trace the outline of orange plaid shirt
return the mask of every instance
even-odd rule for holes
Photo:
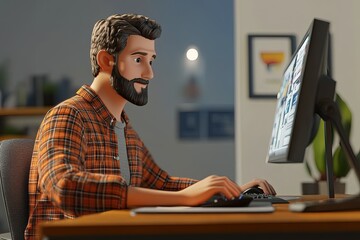
[[[34,239],[37,233],[36,228],[40,222],[69,218],[74,218],[82,215],[116,209],[123,209],[127,207],[127,184],[121,176],[121,168],[118,156],[117,137],[114,130],[116,120],[107,109],[97,94],[89,86],[82,86],[74,97],[67,100],[50,110],[46,115],[39,129],[35,142],[30,170],[29,183],[29,219],[25,234],[25,239]],[[174,191],[183,189],[196,182],[195,179],[172,177],[157,165],[146,147],[130,124],[127,116],[124,112],[122,118],[126,121],[125,132],[128,158],[131,177],[129,185],[164,190]]]

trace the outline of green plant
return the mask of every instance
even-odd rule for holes
[[[326,167],[325,150],[324,121],[320,120],[319,128],[317,133],[312,143],[313,153],[316,168],[319,173],[319,177],[317,179],[314,175],[311,170],[309,163],[306,160],[306,167],[309,174],[312,178],[319,181],[326,180]],[[350,167],[346,158],[345,152],[343,150],[340,145],[340,140],[338,140],[338,145],[334,147],[334,137],[331,144],[333,150],[333,161],[334,179],[339,179],[346,176],[350,172]],[[345,101],[336,93],[336,104],[338,105],[341,116],[341,121],[346,134],[350,137],[351,130],[352,116],[351,111]],[[360,150],[356,158],[360,161]]]

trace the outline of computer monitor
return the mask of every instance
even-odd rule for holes
[[[292,57],[283,74],[283,81],[277,97],[277,104],[272,132],[267,158],[267,162],[272,163],[299,163],[303,162],[305,150],[308,145],[311,141],[312,136],[317,128],[318,118],[315,112],[315,104],[319,80],[322,75],[327,75],[327,58],[329,27],[329,23],[327,22],[315,19],[312,23]],[[334,92],[329,94],[334,96]]]
[[[283,81],[278,96],[275,116],[267,158],[267,163],[299,163],[303,162],[306,148],[311,142],[313,137],[316,133],[318,126],[319,119],[322,118],[325,123],[325,151],[327,170],[327,174],[329,193],[329,198],[334,198],[334,193],[333,186],[332,153],[331,143],[332,135],[332,127],[335,128],[340,137],[341,145],[345,152],[350,166],[352,166],[360,183],[360,168],[350,144],[341,123],[341,116],[338,107],[334,101],[335,95],[335,82],[328,72],[329,31],[330,23],[319,19],[314,19],[291,59],[283,74]],[[360,209],[360,194],[353,198],[342,201],[333,201],[317,203],[308,205],[304,204],[295,204],[291,205],[295,210],[308,211],[328,211],[350,209]]]

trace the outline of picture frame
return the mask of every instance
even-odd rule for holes
[[[207,129],[208,139],[234,139],[235,131],[235,120],[234,109],[232,108],[224,108],[220,109],[209,109],[207,113]]]
[[[291,34],[252,34],[248,36],[248,47],[249,81],[249,98],[276,98],[281,85],[283,72],[290,60],[296,48],[296,36]]]
[[[201,137],[201,115],[202,115],[200,110],[195,109],[193,110],[179,110],[178,113],[178,135],[179,139],[186,140],[193,140],[200,139]]]

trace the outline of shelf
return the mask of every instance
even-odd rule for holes
[[[38,116],[45,115],[50,108],[52,108],[49,106],[45,106],[47,107],[25,107],[7,108],[0,108],[0,116]]]
[[[12,139],[25,138],[32,139],[32,138],[31,136],[23,135],[1,135],[0,137],[0,141],[5,140]]]
[[[0,124],[5,124],[6,126],[6,118],[9,117],[33,117],[37,119],[37,117],[42,117],[49,111],[51,107],[49,106],[46,106],[42,107],[24,107],[4,108],[0,108],[0,118],[1,118]],[[27,134],[29,130],[28,129],[17,131],[17,127],[10,127],[3,126],[1,130],[0,139],[0,141],[8,139],[21,138],[33,138],[33,136],[31,136],[27,135]]]

